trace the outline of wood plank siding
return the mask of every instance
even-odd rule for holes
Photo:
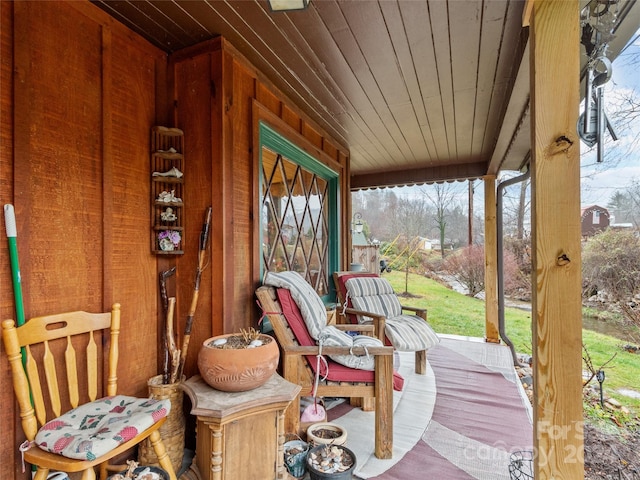
[[[149,127],[156,122],[156,90],[159,83],[157,64],[166,63],[166,55],[86,2],[2,2],[2,107],[1,202],[15,204],[25,312],[27,317],[72,310],[104,311],[115,301],[122,303],[122,335],[119,392],[146,396],[146,379],[157,373],[157,278],[155,258],[149,254],[149,233]],[[0,445],[0,463],[15,479],[22,476],[17,446],[22,440],[22,431],[12,418],[17,418],[6,361],[2,361],[2,426],[6,441]],[[7,250],[2,248],[0,258],[2,272],[0,311],[2,318],[14,318],[12,287]]]
[[[258,173],[254,133],[259,118],[340,174],[340,209],[349,210],[348,150],[316,124],[221,37],[173,54],[171,58],[88,2],[1,2],[0,139],[0,201],[15,204],[26,317],[74,310],[103,311],[116,301],[122,304],[119,393],[147,396],[147,380],[160,372],[159,342],[164,322],[158,290],[158,274],[176,265],[176,275],[168,279],[169,295],[177,297],[176,316],[178,333],[183,331],[192,296],[199,238],[206,207],[212,205],[211,253],[201,280],[197,310],[185,372],[189,376],[197,372],[196,360],[201,342],[212,335],[255,325],[259,315],[253,294],[260,281],[257,236]],[[153,125],[175,126],[185,130],[184,256],[169,256],[150,253],[150,132]],[[8,361],[0,361],[2,430],[6,440],[0,444],[0,463],[7,478],[23,479],[17,447],[23,438],[10,384]],[[8,249],[0,248],[0,314],[2,319],[15,317]],[[340,245],[340,263],[348,259],[348,245]],[[349,214],[340,213],[342,231],[347,231]]]
[[[174,77],[175,126],[184,130],[186,157],[196,159],[201,166],[198,174],[209,180],[209,186],[200,185],[194,190],[190,189],[192,209],[202,209],[211,203],[214,213],[212,236],[213,254],[211,300],[212,304],[211,331],[217,333],[236,331],[251,324],[257,314],[252,294],[260,282],[260,259],[255,245],[259,238],[255,212],[258,202],[258,154],[255,135],[258,120],[264,121],[317,159],[341,174],[341,206],[349,205],[347,179],[348,152],[309,119],[224,39],[219,38],[172,54],[169,70]],[[347,247],[341,244],[341,261],[347,258]],[[342,228],[348,228],[344,219],[350,217],[341,214]]]

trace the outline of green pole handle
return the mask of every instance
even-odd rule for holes
[[[17,327],[23,325],[25,321],[23,298],[17,246],[17,232],[14,208],[11,204],[4,205],[5,225],[8,242],[13,283],[13,287],[15,300],[16,318]]]
[[[21,326],[25,323],[24,306],[23,301],[22,288],[17,246],[17,231],[14,207],[10,204],[5,204],[4,208],[5,226],[8,243],[15,301],[16,319],[17,326]],[[24,347],[21,348],[23,366],[26,365],[26,351]],[[37,470],[36,465],[31,465],[31,471],[34,472]]]

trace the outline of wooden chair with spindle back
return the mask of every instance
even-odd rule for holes
[[[149,438],[162,468],[175,480],[176,476],[160,437],[159,428],[164,422],[170,408],[170,402],[117,395],[118,338],[120,331],[120,304],[114,304],[110,312],[102,313],[72,312],[32,318],[17,328],[13,320],[2,321],[2,335],[12,373],[14,392],[18,402],[22,426],[27,440],[23,460],[38,467],[34,480],[45,480],[50,470],[68,473],[82,472],[82,480],[96,479],[95,467],[99,467],[100,478],[104,480],[110,471],[124,468],[109,465],[110,460]],[[103,333],[109,335],[106,390],[106,397],[97,399],[102,383],[98,373],[102,358],[99,352]],[[63,376],[66,382],[58,381]]]

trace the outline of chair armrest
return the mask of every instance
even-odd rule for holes
[[[385,337],[385,321],[386,319],[384,315],[378,314],[373,312],[369,312],[352,308],[347,308],[343,311],[346,313],[364,316],[369,317],[373,319],[374,331],[374,336],[379,339],[384,343]]]
[[[353,331],[362,332],[375,333],[375,325],[371,324],[340,324],[336,325],[332,325],[339,330],[344,331]]]
[[[426,320],[427,316],[427,309],[401,305],[402,310],[405,310],[413,312],[417,315]]]
[[[361,346],[352,347],[332,346],[322,346],[322,354],[331,355],[348,355],[352,354],[359,355],[363,355],[367,354],[376,356],[379,355],[393,355],[394,348],[390,346],[384,347],[377,347],[367,346],[366,349]],[[285,351],[285,355],[298,355],[296,356],[317,355],[319,352],[319,346],[290,346]]]

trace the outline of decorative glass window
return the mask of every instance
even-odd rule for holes
[[[260,128],[261,153],[260,172],[260,223],[263,279],[268,271],[280,271],[293,270],[298,272],[311,284],[322,298],[330,294],[329,281],[330,275],[337,265],[338,244],[337,215],[337,173],[333,171],[261,123]]]

